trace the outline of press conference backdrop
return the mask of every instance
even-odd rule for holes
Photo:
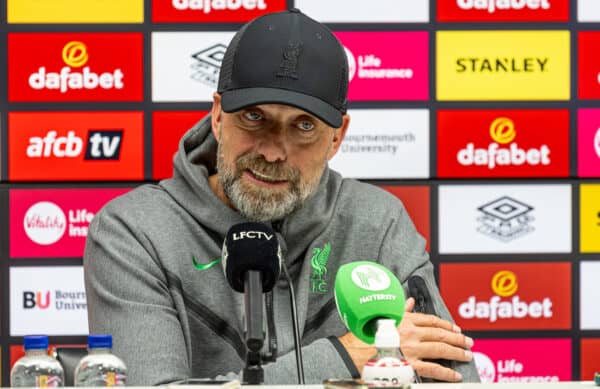
[[[226,45],[242,23],[264,13],[296,7],[330,26],[346,49],[350,66],[349,109],[353,124],[331,166],[346,175],[379,185],[402,199],[421,234],[426,237],[444,298],[458,324],[475,339],[474,351],[482,379],[487,382],[577,380],[590,378],[600,366],[600,73],[600,2],[591,0],[9,0],[0,7],[0,278],[2,384],[7,387],[10,365],[19,354],[24,334],[47,333],[54,344],[83,344],[87,332],[86,305],[81,258],[89,222],[104,203],[138,185],[172,175],[171,158],[182,133],[207,113]]]

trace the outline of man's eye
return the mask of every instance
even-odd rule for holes
[[[314,129],[315,127],[314,123],[313,123],[309,121],[302,121],[298,123],[298,128],[303,131],[310,131]]]
[[[262,119],[263,118],[262,115],[257,112],[253,111],[249,111],[244,113],[244,117],[249,120],[253,121],[257,121]]]

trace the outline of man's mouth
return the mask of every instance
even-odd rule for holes
[[[254,170],[246,169],[243,174],[246,175],[254,181],[259,183],[266,184],[269,186],[278,185],[282,185],[288,182],[287,180],[271,176]]]

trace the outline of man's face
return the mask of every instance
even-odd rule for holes
[[[254,106],[232,113],[220,112],[220,99],[215,99],[215,106],[219,104],[217,116],[213,118],[213,127],[218,126],[215,135],[218,140],[217,168],[219,183],[228,200],[236,209],[250,220],[269,221],[281,219],[302,205],[307,198],[316,190],[327,162],[335,153],[341,141],[340,133],[345,132],[345,126],[339,129],[334,129],[312,115],[294,107],[278,104],[266,104]]]

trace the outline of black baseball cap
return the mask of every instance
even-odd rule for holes
[[[223,58],[217,90],[222,96],[222,109],[226,112],[234,112],[252,105],[272,103],[279,103],[294,106],[314,115],[336,129],[342,125],[342,116],[346,113],[347,105],[348,73],[348,62],[343,46],[326,26],[310,18],[296,9],[285,11],[263,15],[244,25],[232,39]]]

